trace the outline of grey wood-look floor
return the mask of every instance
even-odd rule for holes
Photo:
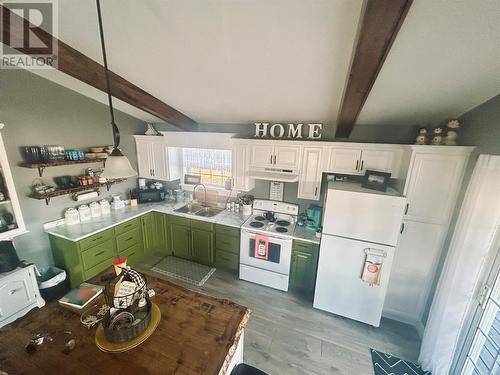
[[[416,361],[420,345],[420,339],[413,327],[387,319],[383,319],[381,326],[377,328],[318,310],[312,307],[312,302],[296,293],[286,293],[238,279],[236,275],[218,269],[201,288],[183,284],[189,288],[199,290],[209,295],[229,299],[252,309],[252,317],[245,332],[244,361],[266,372],[270,375],[295,374],[307,375],[320,374],[373,374],[370,352],[370,348],[393,354],[404,359]],[[144,271],[148,264],[137,267]],[[170,280],[181,285],[182,281]],[[158,277],[166,278],[158,273]],[[146,262],[151,264],[151,258]]]

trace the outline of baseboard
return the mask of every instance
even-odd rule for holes
[[[424,328],[425,328],[423,324],[420,320],[416,319],[412,316],[396,311],[390,310],[384,310],[382,314],[383,317],[400,322],[413,326],[416,330],[420,338],[424,337],[423,336]]]

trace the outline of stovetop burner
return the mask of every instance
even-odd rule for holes
[[[281,226],[285,227],[290,225],[290,222],[286,220],[277,220],[275,224],[279,226]]]
[[[288,229],[284,227],[278,227],[277,226],[276,231],[280,233],[284,233],[288,232]]]
[[[264,226],[264,224],[262,222],[254,221],[249,224],[252,227],[256,228],[260,228]]]
[[[253,219],[259,221],[265,221],[266,219],[265,217],[261,216],[257,216]]]

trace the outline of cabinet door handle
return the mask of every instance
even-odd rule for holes
[[[95,238],[91,241],[94,241],[92,242],[100,240],[104,237],[100,236],[96,238]]]
[[[14,289],[10,290],[8,294],[11,295],[12,295],[21,290],[20,288],[16,288],[18,289]]]
[[[356,160],[356,167],[355,168],[357,172],[358,170],[359,164],[359,160]]]
[[[406,224],[402,223],[400,231],[400,234],[402,234],[404,230],[405,226],[405,225]]]
[[[409,207],[409,203],[407,203],[405,207],[404,214],[406,215],[408,212]]]
[[[134,237],[129,237],[129,238],[125,240],[128,241],[135,239],[134,238]]]
[[[273,155],[271,155],[270,158],[270,164],[273,164]]]
[[[362,171],[363,170],[364,160],[361,161],[360,171]]]
[[[315,187],[315,194],[314,195],[316,196],[318,192],[318,187]]]
[[[276,165],[277,156],[275,154],[274,157],[274,164]]]
[[[304,255],[300,254],[296,254],[296,255],[298,258],[307,259],[308,257]]]
[[[105,250],[104,250],[100,252],[95,254],[94,256],[96,257],[101,255],[105,253]]]

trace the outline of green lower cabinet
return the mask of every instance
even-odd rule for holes
[[[215,250],[216,266],[233,272],[238,274],[239,268],[240,238],[240,228],[225,226],[217,223],[216,227]]]
[[[169,233],[170,237],[170,250],[172,251],[173,255],[185,259],[191,259],[190,244],[190,228],[191,227],[175,223],[169,223],[170,231]]]
[[[141,221],[143,234],[144,252],[146,255],[155,252],[166,252],[166,246],[164,224],[164,214],[156,212],[151,212],[146,214],[141,217]]]
[[[191,242],[192,260],[199,263],[210,266],[214,264],[213,249],[213,233],[207,231],[196,229],[191,229]]]
[[[292,253],[291,266],[289,285],[291,289],[299,290],[306,293],[311,296],[314,292],[317,268],[319,249],[319,245],[306,243],[297,241],[294,241]]]
[[[210,266],[214,264],[214,241],[213,226],[211,223],[179,217],[171,216],[168,221],[169,249],[173,255],[184,259],[188,259],[203,264]]]

